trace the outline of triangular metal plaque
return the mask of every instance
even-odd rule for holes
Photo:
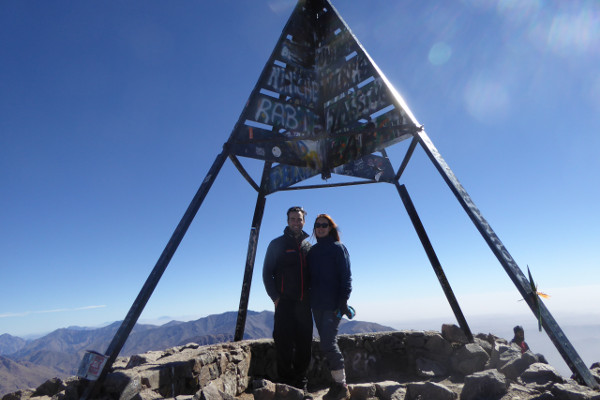
[[[280,164],[269,179],[269,193],[321,173],[325,179],[333,172],[379,181],[383,170],[392,169],[385,157],[375,161],[373,153],[413,136],[420,128],[411,117],[404,104],[334,8],[328,1],[299,1],[288,22],[250,97],[230,138],[231,152],[238,156],[253,158]],[[379,168],[360,168],[376,164]]]

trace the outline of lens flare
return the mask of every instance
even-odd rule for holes
[[[594,41],[598,42],[598,38],[600,34],[600,29],[598,25],[600,22],[597,18],[593,18],[592,12],[582,11],[577,14],[563,14],[555,16],[552,20],[547,38],[547,45],[549,49],[560,55],[565,56],[571,55],[574,53],[582,53],[592,49]]]
[[[507,115],[510,101],[508,93],[504,85],[497,81],[481,77],[477,77],[470,80],[465,87],[464,98],[467,110],[473,117],[480,121],[485,122],[496,121]]]
[[[439,66],[445,64],[450,58],[452,54],[452,50],[450,46],[443,42],[438,42],[432,46],[429,52],[428,57],[429,62],[433,65]]]

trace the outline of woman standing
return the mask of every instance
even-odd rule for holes
[[[313,232],[318,242],[310,250],[307,257],[310,275],[310,286],[311,306],[315,322],[320,338],[320,347],[326,358],[333,380],[330,390],[323,398],[327,400],[336,399],[350,399],[350,394],[346,382],[343,356],[337,344],[337,337],[339,323],[342,315],[348,312],[347,302],[351,292],[351,275],[349,255],[347,249],[340,241],[338,227],[330,216],[326,214],[319,214],[316,219]]]

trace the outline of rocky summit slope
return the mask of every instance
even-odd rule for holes
[[[469,343],[460,329],[453,325],[444,325],[441,332],[431,331],[400,331],[339,336],[339,344],[345,356],[345,365],[352,399],[429,400],[494,400],[600,400],[600,392],[563,377],[551,366],[543,362],[543,357],[511,346],[507,341],[490,334],[477,334],[474,343]],[[206,346],[192,343],[162,351],[155,351],[118,359],[95,398],[102,399],[157,399],[166,398],[211,400],[218,399],[270,400],[275,399],[302,399],[303,393],[295,388],[277,383],[275,356],[272,340],[262,339]],[[78,399],[88,382],[74,377],[65,380],[55,379],[46,382],[36,389],[23,390],[5,395],[1,400],[22,400],[39,398],[63,400]],[[330,380],[325,361],[315,340],[309,376],[309,388],[315,399],[320,399],[325,392]],[[596,363],[591,368],[595,378],[600,382],[600,364]]]

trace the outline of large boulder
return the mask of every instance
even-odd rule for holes
[[[398,383],[394,381],[383,381],[375,384],[377,397],[381,399],[390,400],[404,400],[405,398],[406,390],[405,386]]]
[[[459,327],[455,325],[451,324],[443,324],[441,332],[444,339],[451,343],[467,344],[469,341],[466,335],[463,330]]]
[[[423,399],[432,400],[453,400],[457,398],[457,394],[445,386],[431,382],[419,382],[415,383],[408,383],[406,393],[405,400],[419,400]]]
[[[496,370],[487,370],[485,371],[477,372],[471,375],[465,377],[464,384],[460,397],[460,400],[480,400],[478,399],[494,400],[499,399],[508,392],[509,384],[503,374]]]
[[[483,370],[490,357],[486,351],[480,346],[474,343],[469,343],[458,349],[451,357],[451,363],[453,370],[462,375],[467,375]]]
[[[357,399],[376,399],[377,387],[372,383],[362,383],[360,384],[355,384],[349,385],[349,390],[352,398]]]
[[[416,360],[416,368],[418,376],[425,378],[430,378],[446,376],[447,374],[447,368],[442,364],[436,361],[421,357]]]
[[[533,363],[520,375],[519,380],[522,383],[526,385],[541,385],[545,386],[551,383],[564,383],[565,379],[561,376],[555,368],[547,364],[543,363]]]
[[[552,386],[551,393],[558,399],[563,400],[600,400],[600,393],[584,386],[581,386],[575,383],[568,382],[563,384],[558,383]]]
[[[521,353],[520,349],[515,348],[506,343],[500,342],[502,341],[498,341],[494,344],[494,348],[492,350],[490,358],[485,367],[485,369],[496,369],[500,370],[504,365],[512,361],[521,357]]]
[[[518,356],[513,358],[509,361],[500,367],[499,370],[502,373],[508,378],[512,380],[516,380],[529,366],[537,362],[537,358],[534,354],[528,351]]]
[[[37,388],[33,395],[34,397],[43,396],[47,396],[51,397],[55,395],[64,390],[65,390],[66,386],[61,379],[57,378],[53,378],[48,380],[41,385]]]

